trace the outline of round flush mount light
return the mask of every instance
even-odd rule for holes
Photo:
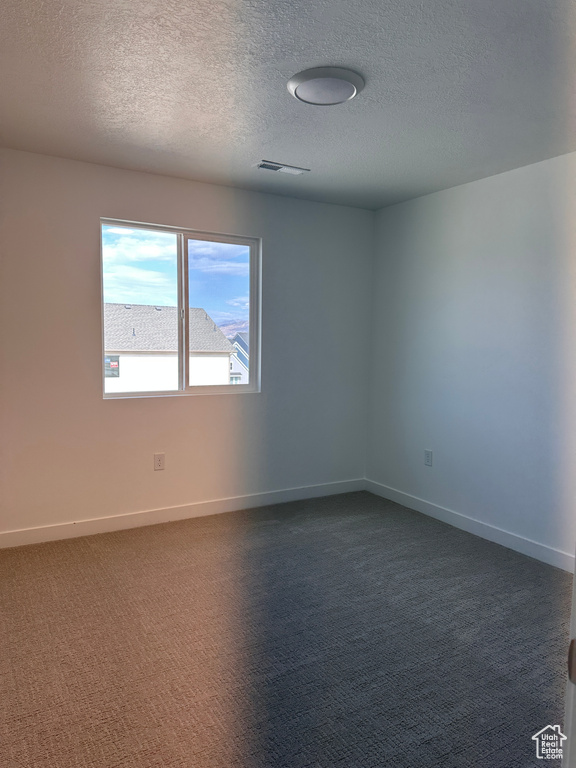
[[[314,105],[323,106],[335,105],[348,101],[356,96],[364,88],[364,80],[359,74],[347,69],[335,67],[322,67],[305,70],[295,75],[287,83],[288,90],[294,97],[303,102]]]

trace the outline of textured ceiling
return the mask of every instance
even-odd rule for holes
[[[8,147],[322,201],[376,208],[575,150],[576,5],[565,0],[167,0],[3,0],[0,33],[0,144]],[[354,101],[336,107],[311,107],[290,97],[285,82],[300,69],[329,65],[350,67],[365,76],[366,88]],[[263,158],[311,168],[311,173],[296,177],[259,170],[254,165]]]

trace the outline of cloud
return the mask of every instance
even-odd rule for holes
[[[189,266],[190,271],[194,270],[205,273],[216,274],[224,274],[236,276],[249,276],[249,264],[245,263],[238,263],[226,261],[215,261],[208,259],[194,259]]]
[[[102,247],[103,261],[105,265],[137,263],[151,261],[177,263],[177,236],[169,232],[131,229],[104,225],[103,230]],[[214,275],[226,275],[244,277],[249,276],[249,248],[244,245],[195,240],[188,240],[189,270]]]
[[[205,273],[239,276],[249,276],[249,249],[246,245],[190,240],[188,246],[189,269]]]
[[[174,278],[161,272],[125,265],[113,265],[106,268],[104,275],[104,302],[116,303],[153,304],[157,305],[177,306],[177,295]]]
[[[248,313],[237,313],[215,310],[211,310],[210,315],[216,324],[219,325],[231,323],[242,324],[246,324],[248,321]]]
[[[134,230],[122,227],[106,227],[106,232],[112,234],[126,235],[130,235],[134,233]]]
[[[177,257],[177,236],[170,233],[127,230],[122,230],[118,228],[103,228],[103,246],[102,251],[104,264],[125,264],[129,262],[156,261],[166,261],[176,263]]]
[[[244,245],[211,241],[188,240],[188,255],[192,257],[196,255],[201,256],[209,256],[217,258],[227,258],[246,257],[249,252],[248,246]]]
[[[249,296],[245,296],[227,300],[226,302],[229,306],[240,308],[247,311],[249,310]]]
[[[235,311],[225,311],[213,310],[210,315],[218,325],[229,324],[235,324],[242,325],[248,323],[249,313],[249,297],[239,297],[239,298],[227,300],[226,304],[235,309]]]

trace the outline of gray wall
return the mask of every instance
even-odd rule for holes
[[[373,212],[301,201],[7,150],[1,152],[0,194],[2,259],[0,280],[1,386],[1,503],[0,532],[131,513],[306,486],[335,483],[364,476],[365,425],[369,308],[366,300],[373,250]],[[262,394],[102,400],[101,361],[99,222],[100,216],[263,237],[263,339]],[[166,471],[153,472],[153,452],[166,452]]]
[[[387,488],[400,492],[393,497],[457,523],[441,510],[452,511],[562,552],[574,553],[576,483],[575,351],[576,347],[576,216],[575,203],[576,155],[569,155],[384,209],[377,216],[377,249],[373,287],[373,330],[367,477]],[[434,450],[434,467],[424,467],[424,449]],[[470,528],[492,537],[489,529]]]

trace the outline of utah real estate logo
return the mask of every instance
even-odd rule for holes
[[[559,725],[548,725],[532,736],[532,740],[536,741],[536,755],[537,759],[549,760],[562,759],[562,755],[563,751],[562,746],[567,737],[561,731]]]

